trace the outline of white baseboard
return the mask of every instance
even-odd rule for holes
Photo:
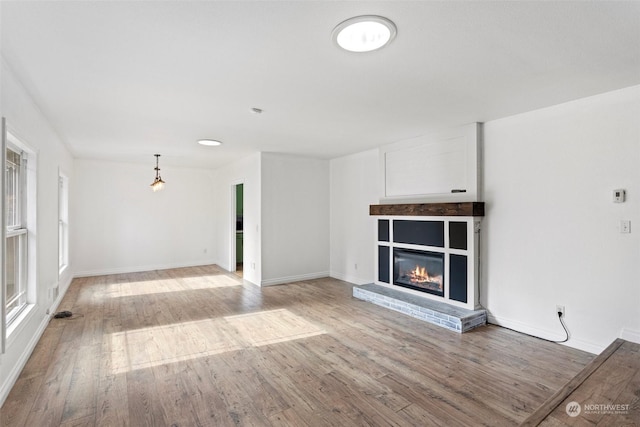
[[[284,284],[288,283],[315,279],[329,277],[329,271],[325,271],[323,272],[310,273],[306,274],[293,276],[262,280],[260,285],[264,287],[269,286]]]
[[[560,340],[564,339],[564,331],[560,329],[559,331],[555,330],[553,331],[545,329],[541,329],[535,326],[518,321],[495,316],[489,313],[488,312],[487,319],[488,323],[512,329],[516,331],[551,340]],[[605,345],[601,345],[577,339],[572,337],[568,342],[561,344],[594,354],[600,354],[610,343]]]
[[[80,271],[74,272],[74,278],[96,276],[133,273],[157,270],[162,270],[176,268],[192,267],[215,264],[213,261],[198,261],[191,263],[161,264],[136,266],[123,267],[108,269],[101,269]]]
[[[4,383],[0,387],[0,407],[3,405],[10,392],[27,362],[39,340],[44,332],[49,322],[50,318],[49,316],[45,316],[42,320],[37,329],[35,334],[32,336],[27,345],[15,364],[11,369]]]
[[[640,344],[640,331],[634,330],[627,328],[623,328],[620,335],[620,338],[624,339],[624,340]]]
[[[249,280],[243,278],[243,283],[258,287],[259,287],[261,286]]]
[[[361,285],[374,282],[373,278],[369,279],[364,279],[356,276],[350,275],[340,272],[334,271],[330,271],[330,277],[356,285]]]

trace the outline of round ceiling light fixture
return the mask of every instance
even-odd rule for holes
[[[332,33],[333,40],[342,48],[348,51],[355,52],[367,52],[379,49],[390,43],[395,37],[397,33],[397,29],[394,23],[388,19],[380,16],[370,15],[364,15],[351,18],[344,21],[335,27]]]
[[[202,140],[198,140],[197,143],[204,146],[218,146],[222,145],[222,142],[218,141],[219,140],[205,139],[200,139]]]

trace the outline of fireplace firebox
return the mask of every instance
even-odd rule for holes
[[[393,248],[393,283],[396,285],[417,290],[444,297],[444,253],[398,248]]]

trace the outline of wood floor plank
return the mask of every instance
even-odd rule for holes
[[[64,423],[74,419],[83,418],[90,416],[95,419],[96,407],[96,394],[99,377],[99,363],[101,352],[101,344],[94,344],[92,345],[85,345],[76,349],[77,354],[74,363],[69,386],[69,392],[65,399],[64,409],[61,422]]]
[[[218,381],[217,385],[221,391],[221,396],[225,406],[225,415],[232,420],[234,425],[261,426],[269,425],[265,417],[249,399],[249,395],[233,380],[229,378],[225,378]]]
[[[63,325],[59,322],[54,322],[47,327],[40,340],[36,346],[31,357],[30,357],[21,374],[21,378],[28,378],[41,376],[46,372],[49,367],[49,363],[53,354],[57,347],[64,329]]]
[[[151,369],[142,369],[132,370],[126,374],[127,384],[128,420],[131,426],[150,426],[148,427],[170,425],[160,402],[160,398],[164,390],[160,390]]]
[[[493,408],[487,405],[486,393],[477,393],[472,389],[482,388],[482,383],[474,384],[473,378],[468,375],[471,366],[460,364],[455,358],[450,359],[445,351],[439,350],[434,356],[429,358],[438,362],[429,364],[429,360],[425,360],[419,370],[415,370],[415,363],[411,356],[400,351],[372,353],[371,357],[390,371],[398,378],[410,384],[415,388],[422,389],[422,384],[428,384],[429,389],[424,391],[424,396],[431,396],[437,399],[444,405],[449,405],[456,411],[484,419],[490,419],[496,425],[513,424],[502,417],[497,409],[502,409],[504,402],[498,402],[498,407]],[[367,331],[363,330],[352,338],[356,340],[365,340],[362,345],[370,345],[378,339],[374,336],[367,336]],[[397,348],[400,343],[392,343],[388,347]],[[459,401],[465,401],[465,406],[457,405]],[[491,403],[495,403],[495,399],[491,399]]]
[[[243,379],[237,383],[248,396],[253,405],[264,417],[269,418],[274,415],[284,411],[290,407],[287,401],[271,383],[266,380],[263,374],[256,366],[261,366],[255,362],[256,356],[256,351],[249,349],[242,351],[231,352],[224,360],[230,370],[236,373],[237,377]]]
[[[639,367],[626,386],[618,396],[615,402],[622,405],[628,405],[628,409],[623,411],[615,417],[615,423],[622,426],[636,426],[640,425],[640,367]],[[602,426],[610,425],[612,420],[609,417],[603,416],[599,421],[597,425]],[[638,356],[636,354],[636,361]]]
[[[70,319],[53,319],[0,412],[2,426],[300,426],[425,426],[516,425],[593,359],[593,355],[570,348],[546,343],[492,325],[461,335],[352,298],[350,284],[332,278],[316,279],[267,288],[255,287],[215,266],[195,267],[74,279],[60,306],[77,314]]]
[[[305,414],[316,414],[321,411],[324,407],[320,399],[317,398],[315,390],[310,384],[317,382],[317,376],[304,370],[297,362],[293,362],[287,359],[280,350],[283,346],[279,345],[262,351],[259,356],[254,359],[254,365],[263,375],[265,379],[273,389],[277,390],[281,398],[292,408],[294,412],[300,415]]]
[[[25,423],[26,426],[55,426],[60,424],[62,420],[66,399],[69,393],[73,369],[78,354],[74,352],[67,347],[62,350],[55,361],[44,375],[44,381],[38,392],[34,397],[33,405],[28,413]]]
[[[187,390],[189,400],[197,416],[197,421],[204,426],[213,426],[228,427],[235,426],[234,422],[227,412],[227,405],[220,395],[223,391],[218,388],[216,378],[212,377],[207,365],[206,361],[202,360],[188,362],[188,367],[181,379],[183,383],[183,387]]]
[[[59,427],[93,427],[97,425],[95,416],[91,415],[82,418],[78,418],[64,422]]]
[[[44,379],[42,374],[41,376],[20,377],[12,388],[11,395],[11,399],[7,400],[0,410],[0,426],[24,426],[33,406],[33,396],[36,396],[41,389],[41,385]]]
[[[155,365],[152,369],[154,373],[156,382],[163,391],[158,397],[159,402],[168,421],[168,425],[189,425],[198,426],[202,425],[189,399],[189,395],[181,378],[185,373],[184,371],[172,370],[159,374],[160,367]]]
[[[96,399],[96,414],[95,418],[97,426],[124,426],[129,424],[129,402],[127,396],[127,389],[126,374],[111,375],[103,374],[101,370]]]
[[[301,415],[293,408],[288,408],[284,410],[269,417],[269,421],[271,425],[275,427],[284,426],[312,427],[312,421],[310,417]]]
[[[402,396],[416,406],[422,408],[429,413],[429,424],[435,424],[442,423],[456,425],[511,425],[483,407],[467,401],[454,390],[449,390],[436,383],[413,380],[403,376],[389,375],[380,379],[396,393]],[[409,413],[415,413],[415,408],[410,408]]]

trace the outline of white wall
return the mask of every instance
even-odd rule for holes
[[[8,125],[13,134],[37,152],[38,161],[37,180],[37,244],[35,305],[21,325],[8,339],[6,353],[0,356],[0,404],[3,402],[49,320],[47,309],[54,309],[57,302],[53,300],[49,290],[59,282],[60,296],[64,294],[71,278],[69,275],[58,278],[58,175],[60,168],[69,176],[71,188],[75,185],[76,180],[72,173],[73,169],[73,158],[42,113],[18,80],[12,73],[3,59],[0,74],[1,97],[0,102],[0,114],[7,119]],[[74,227],[73,216],[70,221],[70,228]]]
[[[214,182],[215,206],[214,222],[215,226],[216,264],[228,270],[236,270],[231,260],[235,261],[235,253],[230,249],[235,241],[235,208],[231,202],[235,196],[234,186],[240,183],[244,183],[243,227],[244,231],[243,274],[244,280],[260,286],[262,263],[260,254],[261,243],[261,153],[255,153],[223,168],[215,171]]]
[[[376,221],[374,217],[369,216],[369,205],[378,204],[380,185],[379,149],[375,149],[331,160],[330,165],[330,273],[332,277],[358,284],[370,283],[374,281],[376,240]]]
[[[262,186],[262,280],[261,285],[270,285],[319,277],[329,276],[329,161],[277,154],[263,153],[261,174]]]
[[[617,337],[640,340],[640,204],[640,86],[485,123],[485,188],[486,216],[482,233],[483,245],[483,301],[493,321],[503,325],[557,339],[563,335],[555,313],[556,303],[566,306],[566,321],[572,333],[570,345],[597,353]],[[627,188],[628,202],[621,204],[612,203],[612,191],[617,188]],[[621,219],[632,220],[632,234],[620,234],[618,228]]]
[[[207,264],[214,262],[215,256],[213,173],[207,170],[179,168],[163,165],[163,157],[159,158],[162,176],[166,183],[164,190],[154,193],[149,186],[154,177],[155,158],[150,154],[148,164],[137,164],[81,159],[76,160],[74,173],[76,183],[72,191],[74,201],[72,208],[75,223],[71,237],[74,250],[74,270],[76,276],[108,274]]]

